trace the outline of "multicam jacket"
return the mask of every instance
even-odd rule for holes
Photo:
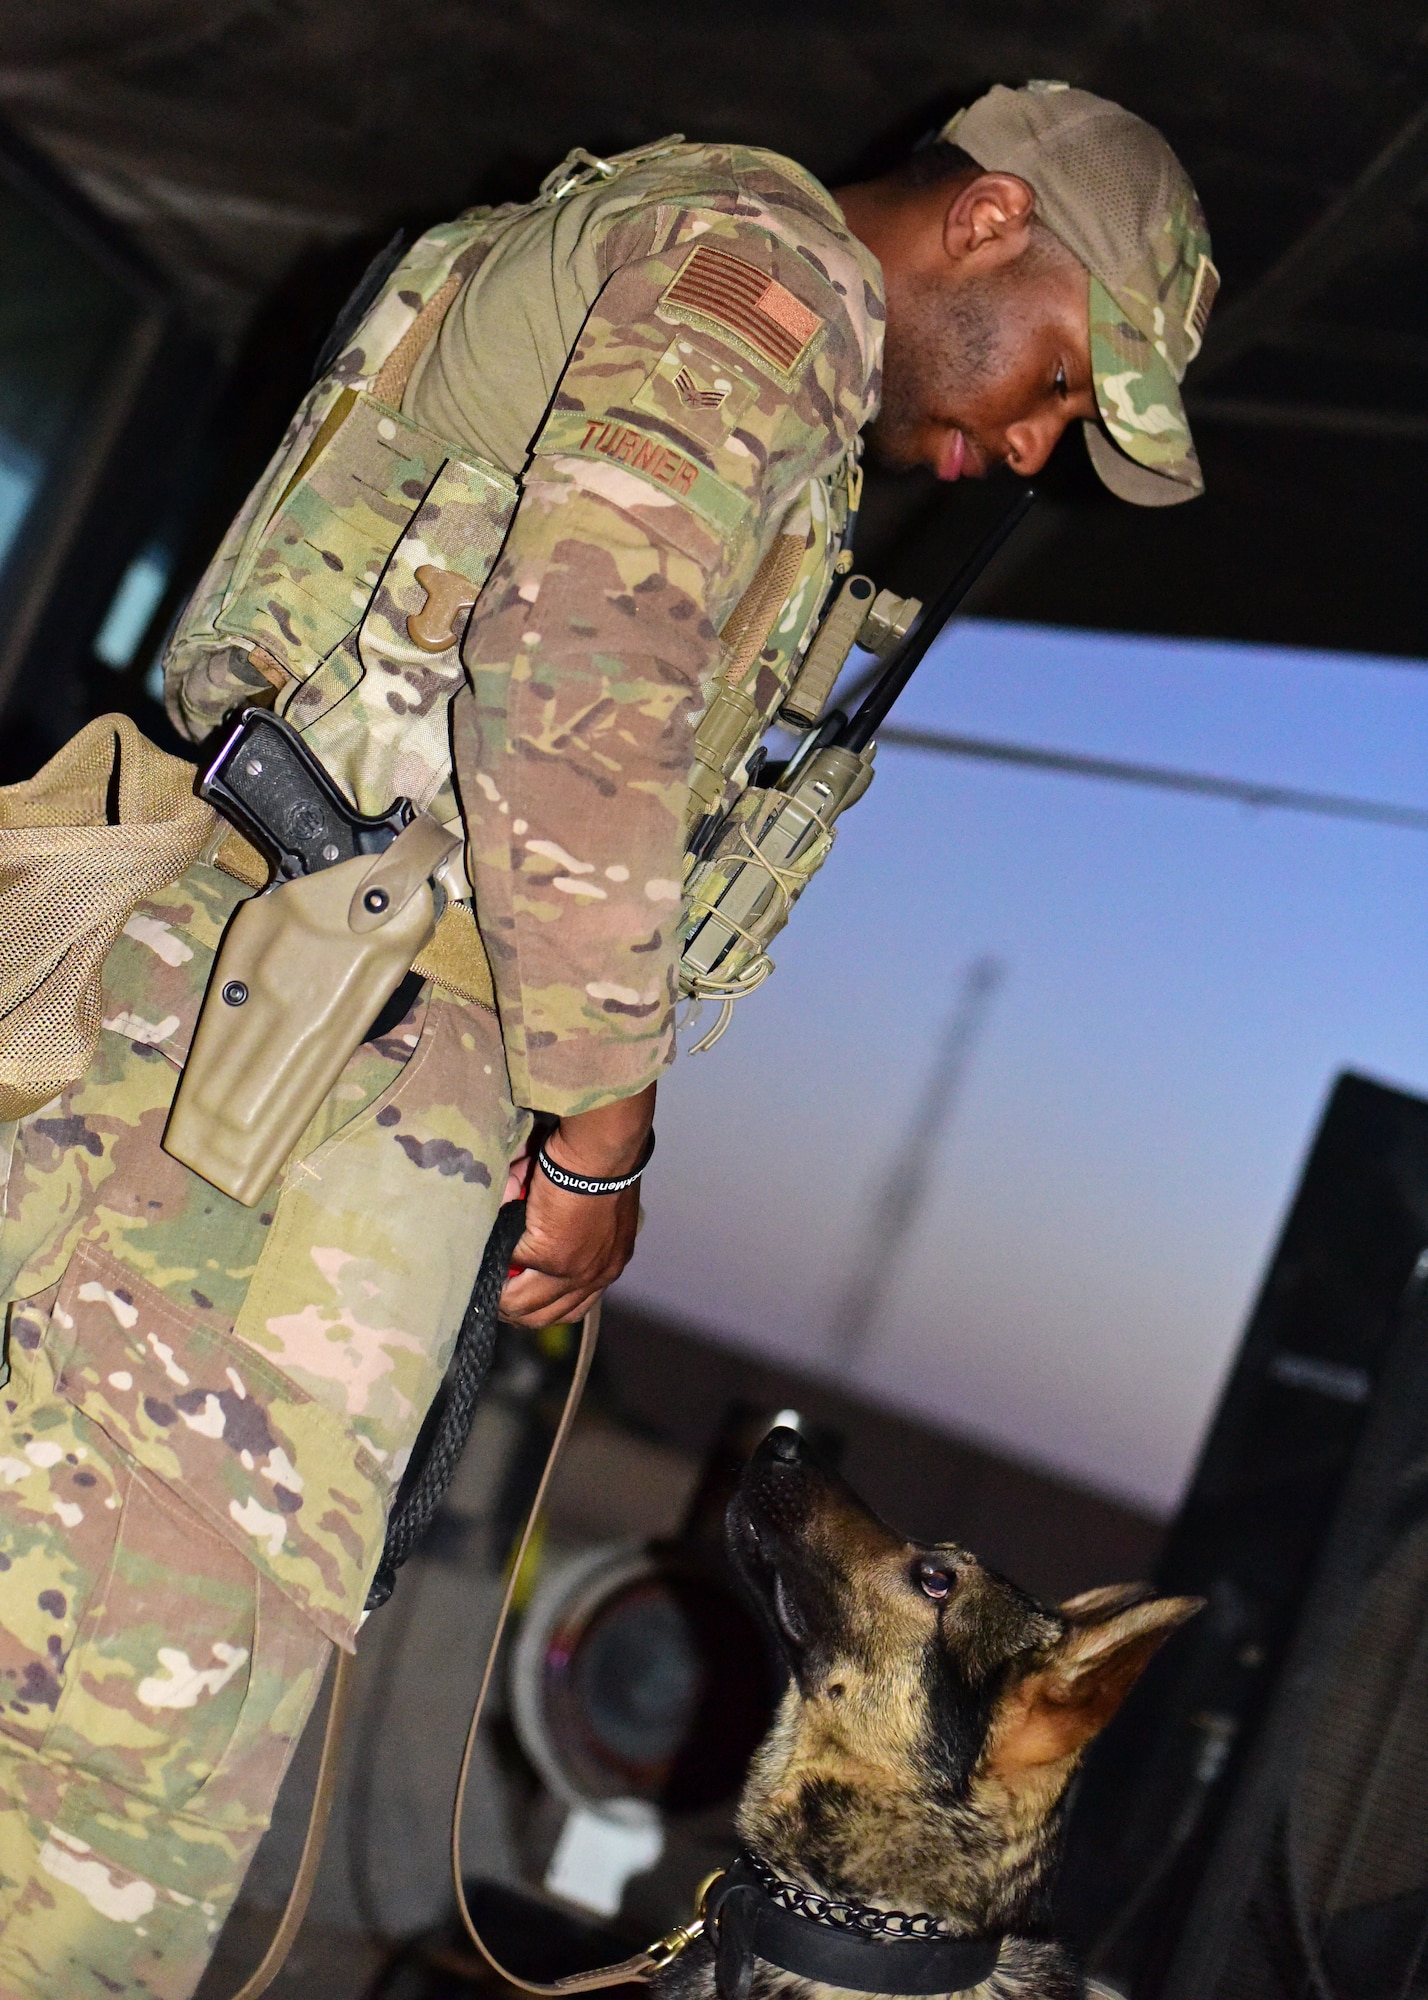
[[[467,831],[467,862],[516,1102],[561,1115],[638,1091],[671,1059],[684,834],[696,726],[725,675],[769,715],[791,677],[840,553],[856,436],[878,406],[883,316],[880,272],[825,190],[793,163],[757,149],[669,144],[552,177],[533,204],[472,212],[424,236],[403,259],[330,372],[314,388],[199,587],[174,639],[166,670],[171,715],[194,738],[265,685],[361,810],[384,810],[399,792]],[[777,572],[776,599],[750,647],[748,604]]]

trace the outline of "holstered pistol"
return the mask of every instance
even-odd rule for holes
[[[241,1204],[257,1204],[368,1029],[434,931],[441,893],[430,878],[458,843],[455,836],[401,799],[381,820],[355,814],[290,725],[258,709],[243,717],[198,785],[201,794],[267,852],[277,868],[273,885],[239,905],[222,940],[162,1144],[166,1151]]]

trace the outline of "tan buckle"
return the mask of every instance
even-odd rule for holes
[[[415,572],[416,581],[426,593],[426,601],[420,610],[408,616],[406,623],[409,638],[424,651],[438,654],[457,643],[459,619],[473,607],[480,594],[480,588],[461,575],[432,564],[422,564]]]

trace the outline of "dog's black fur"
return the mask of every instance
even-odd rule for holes
[[[796,1432],[775,1429],[756,1452],[729,1512],[730,1545],[740,1575],[777,1635],[792,1678],[774,1725],[754,1759],[738,1815],[744,1841],[782,1878],[832,1897],[935,1916],[955,1935],[1003,1937],[995,1974],[976,1991],[979,2000],[1078,2000],[1085,1990],[1079,1969],[1051,1931],[1051,1892],[1065,1789],[1088,1741],[1107,1722],[1163,1638],[1198,1608],[1197,1600],[1158,1597],[1141,1585],[1092,1591],[1055,1608],[1043,1606],[954,1544],[914,1545],[893,1534],[843,1483],[813,1461]],[[713,1950],[702,1939],[661,1975],[660,2000],[708,2000],[714,1989]],[[761,1964],[752,1993],[834,2000],[834,1993]]]

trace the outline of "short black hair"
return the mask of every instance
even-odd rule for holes
[[[936,185],[967,173],[980,174],[984,169],[963,149],[954,143],[938,138],[921,143],[907,154],[894,170],[893,177],[903,185],[912,188],[922,188]]]

